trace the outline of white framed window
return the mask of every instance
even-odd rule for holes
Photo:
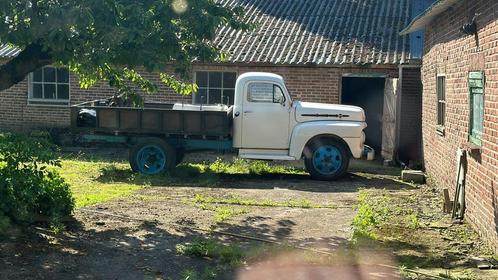
[[[445,131],[445,125],[446,103],[446,78],[444,74],[438,74],[436,78],[436,82],[437,104],[437,121],[436,130],[438,133],[443,135]]]
[[[484,110],[485,106],[484,102],[485,88],[485,73],[482,71],[473,71],[468,74],[469,95],[470,103],[470,113],[469,136],[469,141],[476,145],[481,146],[484,127],[483,128],[484,118]]]
[[[42,105],[69,105],[70,95],[70,88],[69,69],[61,67],[45,66],[29,74],[28,79],[28,104],[33,105],[41,104]]]
[[[198,91],[193,97],[193,104],[222,104],[233,105],[234,101],[235,84],[237,77],[237,73],[233,72],[224,72],[202,71],[196,71],[194,77],[195,82],[198,86]]]

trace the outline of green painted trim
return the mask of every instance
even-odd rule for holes
[[[82,138],[81,138],[83,142],[98,142],[117,143],[127,143],[128,141],[128,137],[124,136],[105,135],[87,134],[82,136]]]
[[[211,150],[221,152],[229,151],[233,149],[233,145],[232,140],[202,140],[188,139],[184,139],[181,144],[186,151],[203,150]]]

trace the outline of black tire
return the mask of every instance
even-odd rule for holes
[[[308,144],[305,150],[304,157],[305,155],[305,161],[304,159],[306,169],[314,180],[324,180],[329,181],[338,179],[345,175],[349,167],[350,155],[348,149],[341,143],[333,139],[320,138]]]
[[[134,172],[138,172],[149,175],[157,175],[168,171],[176,166],[176,152],[170,144],[158,138],[145,138],[139,140],[137,144],[130,148],[129,155],[129,161],[131,168]],[[144,156],[153,157],[155,158],[150,161],[144,163]],[[157,152],[155,154],[149,152],[147,154],[148,150]],[[148,163],[152,162],[152,164]]]
[[[179,149],[176,149],[176,165],[178,166],[183,160],[185,156],[185,150],[181,148],[177,148]]]

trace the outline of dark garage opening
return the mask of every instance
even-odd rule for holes
[[[366,119],[368,126],[365,130],[366,136],[366,144],[375,149],[376,154],[380,154],[382,145],[382,125],[385,78],[375,78],[353,77],[343,77],[342,82],[342,104],[359,106],[365,109]]]

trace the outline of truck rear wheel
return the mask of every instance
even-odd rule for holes
[[[133,171],[149,175],[156,175],[167,171],[176,166],[176,154],[174,149],[166,142],[157,138],[147,138],[141,140],[134,146],[130,149],[129,159],[130,165]]]
[[[181,164],[185,156],[185,150],[181,148],[177,148],[179,149],[176,149],[176,165],[177,165]]]
[[[321,138],[309,144],[305,153],[305,167],[313,179],[320,180],[335,180],[343,176],[347,171],[349,164],[350,157],[348,151],[343,144],[331,139],[325,139]]]

